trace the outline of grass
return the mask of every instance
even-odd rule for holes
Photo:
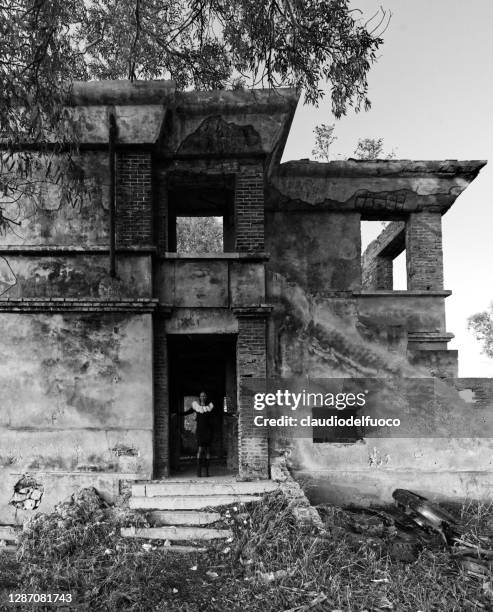
[[[331,506],[319,507],[328,534],[322,536],[308,529],[303,530],[297,525],[284,497],[278,493],[265,496],[262,503],[230,508],[227,520],[236,534],[233,543],[218,542],[205,554],[178,555],[166,554],[158,547],[145,552],[141,541],[121,539],[118,528],[136,522],[146,525],[142,516],[106,507],[90,495],[74,504],[66,504],[52,515],[38,515],[23,535],[17,558],[0,557],[0,593],[4,602],[6,592],[71,592],[77,603],[77,610],[106,611],[118,610],[182,612],[295,612],[395,610],[399,612],[493,610],[493,579],[472,577],[459,567],[448,549],[436,537],[414,546],[411,563],[398,560],[395,553],[395,532],[377,522],[368,529],[358,527],[359,514]],[[464,525],[470,542],[475,537],[485,548],[490,534],[491,506],[469,503],[454,512]]]

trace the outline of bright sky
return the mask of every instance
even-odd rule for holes
[[[471,185],[461,194],[443,220],[445,288],[454,292],[446,301],[448,331],[456,335],[448,348],[459,349],[459,375],[469,377],[493,377],[493,361],[481,354],[480,345],[467,330],[466,320],[471,314],[486,309],[493,300],[493,201],[493,1],[487,0],[353,0],[353,7],[362,8],[369,17],[381,7],[392,12],[392,19],[383,37],[385,41],[378,62],[373,67],[369,76],[369,95],[373,107],[369,112],[353,113],[338,121],[331,114],[329,101],[321,103],[318,109],[299,104],[283,159],[311,158],[314,141],[313,128],[318,124],[335,122],[338,139],[333,146],[333,155],[351,156],[359,137],[383,137],[385,151],[395,150],[398,159],[484,159],[490,161]]]

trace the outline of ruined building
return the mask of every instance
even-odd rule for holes
[[[35,508],[47,509],[78,487],[92,485],[111,500],[130,482],[161,478],[183,472],[183,459],[194,454],[192,431],[181,413],[191,398],[205,388],[216,406],[216,436],[212,449],[223,469],[244,479],[269,478],[271,458],[287,449],[274,436],[253,434],[253,416],[243,396],[241,380],[267,376],[376,376],[389,372],[446,378],[457,377],[457,352],[446,349],[451,336],[445,325],[445,301],[450,291],[443,286],[441,219],[485,163],[476,161],[405,161],[280,162],[298,100],[294,90],[259,91],[177,92],[171,82],[134,83],[110,82],[75,85],[70,105],[81,131],[78,165],[85,187],[80,205],[62,204],[59,186],[41,186],[37,197],[25,197],[15,217],[20,224],[0,237],[0,389],[0,523],[13,523]],[[331,499],[361,501],[388,500],[394,485],[457,496],[485,496],[490,483],[490,440],[360,440],[356,443],[320,442],[309,439],[290,441],[289,458],[294,471],[314,478]],[[180,217],[220,217],[223,229],[223,252],[195,253],[175,252]],[[392,221],[362,255],[360,226],[364,220]],[[392,261],[405,250],[407,261],[407,290],[393,290]],[[32,491],[27,503],[17,491]]]

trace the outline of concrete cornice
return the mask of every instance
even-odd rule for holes
[[[71,88],[67,103],[72,106],[129,105],[142,105],[167,104],[172,100],[175,93],[175,81],[167,80],[137,81],[121,80],[103,80],[101,81],[74,81]]]
[[[55,256],[60,255],[82,254],[97,255],[109,253],[109,247],[102,245],[47,245],[0,245],[0,255],[51,255]],[[143,246],[129,246],[116,248],[116,253],[123,255],[151,255],[157,251],[156,247],[152,245],[145,245]]]
[[[85,298],[38,298],[4,299],[3,297],[0,301],[0,312],[26,312],[24,313],[44,312],[48,313],[93,312],[99,313],[104,312],[119,312],[152,313],[158,308],[158,300],[142,298],[131,300],[120,299],[108,300]]]
[[[387,160],[367,161],[350,160],[322,163],[306,160],[282,163],[270,178],[266,209],[288,211],[328,210],[359,211],[363,219],[398,220],[413,212],[427,211],[445,213],[459,196],[475,178],[487,162],[482,160],[464,161],[451,160],[439,161]]]
[[[206,109],[208,113],[219,112],[223,114],[236,114],[240,112],[257,113],[263,113],[271,111],[283,112],[294,111],[299,99],[299,95],[294,88],[279,88],[277,89],[254,89],[176,92],[175,97],[175,110],[179,113],[184,113],[188,115],[203,114]]]
[[[412,291],[402,290],[372,290],[368,291],[354,292],[351,294],[356,298],[393,298],[400,297],[404,298],[425,297],[440,297],[444,298],[452,295],[452,291],[448,290],[440,290],[420,291],[410,290]]]
[[[319,178],[382,177],[392,178],[403,177],[410,175],[435,175],[445,177],[471,175],[471,181],[487,163],[487,160],[381,160],[370,161],[350,159],[343,161],[332,161],[326,163],[303,159],[289,161],[279,165],[278,176],[293,176]]]
[[[269,261],[269,254],[262,252],[257,252],[245,253],[241,252],[197,253],[185,253],[167,252],[159,256],[160,259],[171,260],[230,260],[235,261],[239,260],[244,261]]]
[[[264,304],[259,305],[255,305],[242,307],[235,307],[231,309],[236,317],[251,318],[264,318],[269,317],[273,309],[273,305]]]

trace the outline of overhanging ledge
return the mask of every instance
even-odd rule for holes
[[[453,291],[447,290],[414,291],[400,290],[376,290],[374,291],[352,292],[353,297],[371,298],[380,297],[384,298],[388,297],[447,297],[451,295]]]
[[[238,307],[232,309],[235,316],[239,317],[248,318],[265,318],[269,317],[273,309],[272,305],[263,304],[258,306]]]
[[[0,299],[0,312],[12,312],[33,313],[37,312],[46,313],[95,312],[99,313],[106,312],[131,312],[141,314],[154,312],[158,305],[158,299],[112,300],[65,298],[32,298],[10,299]]]

